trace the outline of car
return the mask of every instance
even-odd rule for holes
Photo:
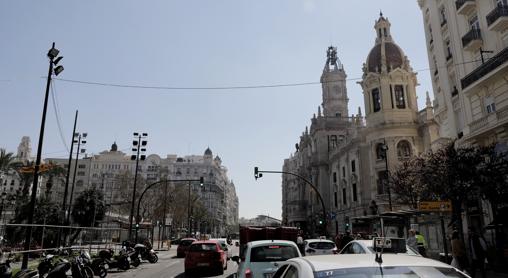
[[[202,270],[209,274],[211,270],[218,275],[223,275],[225,269],[227,269],[227,256],[225,251],[221,249],[220,243],[216,240],[203,240],[201,241],[194,241],[190,246],[187,251],[185,258],[184,264],[185,270],[186,275],[195,272]]]
[[[237,277],[242,278],[265,278],[270,277],[277,270],[280,263],[292,258],[301,257],[301,254],[297,246],[293,241],[279,240],[262,240],[256,241],[248,242],[243,252],[240,256],[233,256],[232,260],[238,263]]]
[[[374,245],[374,240],[354,240],[348,243],[345,247],[340,250],[339,254],[375,254]],[[405,244],[405,240],[401,239],[391,238],[391,240],[397,240],[404,243],[400,243],[405,245],[405,249],[395,250],[388,248],[383,253],[404,253],[408,255],[419,256],[421,255],[418,252],[418,251]]]
[[[186,253],[191,244],[195,241],[197,240],[193,238],[184,238],[182,239],[181,239],[177,249],[177,257],[181,258],[186,256]]]
[[[329,277],[332,278],[360,277],[364,278],[391,277],[441,277],[466,278],[470,276],[449,265],[438,261],[421,257],[402,254],[369,254],[361,254],[357,255],[347,254],[339,257],[335,255],[314,256],[302,258],[294,258],[282,263],[277,271],[271,278]]]
[[[232,251],[229,247],[227,243],[227,239],[225,238],[219,238],[217,239],[211,239],[209,240],[214,240],[218,241],[222,249],[223,250],[224,250],[227,255],[227,257],[229,260],[232,256]]]
[[[333,254],[337,254],[338,252],[337,248],[334,242],[329,240],[323,239],[308,239],[304,241],[304,255],[307,256],[318,255]]]

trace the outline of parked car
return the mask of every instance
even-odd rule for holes
[[[191,244],[197,240],[193,238],[184,238],[182,239],[181,239],[177,249],[177,257],[185,257],[186,255],[186,253]]]
[[[341,250],[340,250],[339,254],[375,254],[374,245],[374,240],[354,240],[350,242]],[[405,248],[386,248],[382,251],[385,253],[391,253],[404,254],[416,256],[420,256],[418,251],[405,244],[405,240],[401,239],[391,238],[391,240],[396,240],[400,242],[399,246],[400,245],[405,246]]]
[[[469,276],[447,264],[438,261],[417,256],[398,254],[382,254],[380,259],[376,260],[376,254],[364,254],[354,255],[348,254],[339,257],[335,255],[330,255],[316,256],[301,258],[294,258],[282,263],[277,271],[271,278],[292,278],[325,277],[339,278],[354,277],[372,278],[383,277],[416,277],[467,278]]]
[[[279,240],[261,240],[259,241],[252,241],[246,244],[246,249],[242,252],[241,257],[233,256],[232,260],[239,263],[237,274],[238,278],[263,278],[270,277],[277,270],[280,263],[292,258],[301,257],[301,254],[297,246],[293,241]]]
[[[308,239],[304,241],[304,255],[307,256],[318,255],[322,255],[337,254],[338,252],[337,248],[334,242],[329,240],[323,239]]]
[[[218,275],[223,275],[225,269],[227,269],[227,256],[225,252],[222,248],[217,240],[205,240],[203,241],[194,241],[190,246],[185,257],[185,263],[184,261],[186,275],[202,270],[207,271],[208,275],[211,270]]]

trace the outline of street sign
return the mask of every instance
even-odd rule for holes
[[[452,208],[451,201],[423,201],[419,203],[419,210],[423,211],[436,212],[451,212]]]

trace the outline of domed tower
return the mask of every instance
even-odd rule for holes
[[[372,127],[394,123],[415,123],[417,120],[417,110],[416,91],[417,81],[416,74],[411,67],[409,61],[402,50],[393,40],[390,29],[391,24],[381,13],[379,18],[375,23],[376,37],[375,44],[368,56],[366,63],[363,67],[363,78],[360,83],[363,89],[367,126]]]
[[[322,104],[324,117],[348,117],[348,102],[346,84],[346,78],[347,76],[340,61],[337,56],[337,47],[329,46],[327,52],[327,58],[320,81],[322,85]]]
[[[210,148],[208,146],[204,153],[204,157],[203,155],[205,161],[212,161],[213,158],[213,154]]]

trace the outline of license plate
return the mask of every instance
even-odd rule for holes
[[[209,266],[209,263],[198,263],[197,266]]]

